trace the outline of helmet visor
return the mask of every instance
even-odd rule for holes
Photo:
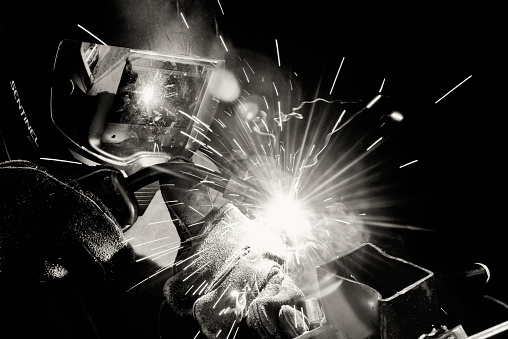
[[[210,91],[210,81],[214,72],[223,67],[223,61],[188,57],[163,55],[152,52],[69,40],[65,40],[60,43],[54,66],[54,85],[52,89],[51,112],[53,121],[58,128],[69,140],[78,152],[85,152],[103,161],[118,165],[130,163],[142,157],[165,157],[170,158],[178,155],[189,156],[189,152],[196,151],[202,144],[216,111],[218,101],[214,99]]]

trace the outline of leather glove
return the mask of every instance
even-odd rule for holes
[[[192,318],[199,326],[200,332],[209,338],[225,337],[231,334],[238,327],[250,337],[269,338],[292,338],[308,330],[308,321],[295,306],[305,297],[291,277],[285,273],[281,265],[282,260],[268,251],[263,242],[267,242],[256,223],[245,216],[233,204],[226,204],[222,208],[208,216],[201,235],[201,242],[189,256],[185,267],[167,281],[164,287],[165,302],[173,314],[187,319]],[[161,322],[171,322],[170,318],[160,318]]]

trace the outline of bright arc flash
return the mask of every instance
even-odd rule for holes
[[[154,98],[155,92],[153,87],[148,85],[142,89],[141,98],[142,101],[146,104],[150,104]]]
[[[281,194],[281,195],[273,197],[271,201],[268,204],[264,215],[267,226],[279,232],[284,232],[293,235],[298,235],[310,231],[311,225],[305,214],[304,210],[300,203],[292,197],[286,196]]]

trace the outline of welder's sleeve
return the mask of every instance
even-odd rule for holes
[[[117,222],[106,206],[90,192],[84,190],[74,181],[53,173],[48,173],[45,168],[28,161],[21,160],[0,163],[0,271],[3,277],[39,281],[55,279],[66,276],[72,271],[96,281],[114,280],[117,273],[133,261],[133,250],[124,239],[123,234]]]
[[[308,330],[308,321],[294,306],[303,300],[304,295],[289,275],[285,274],[277,257],[263,251],[251,241],[253,233],[257,232],[255,224],[231,204],[227,204],[218,211],[210,216],[201,236],[201,242],[187,259],[180,271],[168,280],[164,287],[165,302],[173,314],[186,318],[192,318],[199,326],[200,332],[209,338],[215,338],[219,333],[232,334],[237,331],[254,338],[292,338]],[[159,321],[175,321],[168,318]]]

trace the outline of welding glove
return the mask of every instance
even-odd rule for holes
[[[308,329],[308,321],[296,307],[302,300],[304,296],[293,280],[282,268],[282,259],[268,252],[262,244],[268,241],[261,233],[255,222],[249,219],[232,204],[227,204],[207,217],[207,221],[202,230],[200,243],[187,258],[176,264],[184,266],[179,272],[166,281],[164,288],[165,306],[169,309],[168,316],[159,319],[163,324],[172,322],[171,315],[183,318],[188,324],[190,319],[197,323],[200,333],[209,338],[220,336],[225,337],[237,331],[242,331],[242,337],[246,336],[254,338],[290,338],[298,336]]]
[[[3,280],[7,277],[24,281],[47,281],[67,276],[70,271],[96,283],[115,280],[116,274],[132,262],[134,257],[132,249],[125,240],[117,222],[106,206],[93,194],[81,188],[77,182],[55,173],[50,173],[44,168],[26,160],[7,161],[0,164],[0,274]]]

